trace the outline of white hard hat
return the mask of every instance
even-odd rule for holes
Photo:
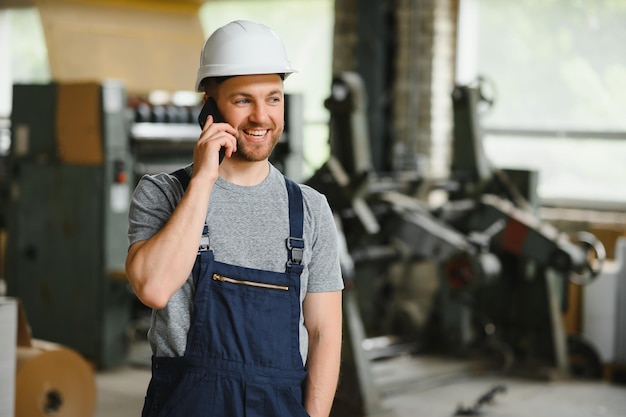
[[[203,92],[201,82],[208,77],[217,77],[241,75],[268,74],[276,73],[288,75],[295,72],[287,58],[284,46],[274,31],[265,25],[245,20],[237,20],[219,28],[206,40],[201,54],[195,87],[196,91]]]

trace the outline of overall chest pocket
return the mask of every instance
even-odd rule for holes
[[[289,286],[287,285],[273,284],[261,282],[239,279],[229,277],[215,273],[212,276],[213,281],[217,281],[225,283],[239,285],[256,288],[260,288],[272,290],[289,291]]]
[[[291,351],[293,343],[298,343],[299,305],[298,295],[285,274],[264,271],[258,276],[249,273],[237,274],[213,272],[210,286],[207,317],[211,355],[222,359],[273,368],[286,369],[293,368]]]

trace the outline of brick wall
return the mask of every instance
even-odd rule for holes
[[[395,170],[417,170],[430,177],[446,177],[449,169],[452,120],[450,96],[454,83],[456,31],[458,0],[397,0],[389,3],[388,7],[392,7],[394,15],[396,48],[393,65],[392,83],[390,89],[391,110],[392,164]],[[360,42],[356,35],[359,16],[356,0],[335,0],[335,25],[333,71],[354,71],[357,67],[356,45]],[[380,8],[380,3],[374,1],[372,7]]]
[[[354,71],[356,67],[356,59],[357,29],[356,27],[358,18],[356,11],[357,0],[335,0],[335,21],[333,45],[333,58],[332,69],[334,74],[343,71]]]

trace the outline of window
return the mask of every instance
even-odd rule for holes
[[[10,125],[9,121],[12,103],[12,89],[14,83],[25,83],[48,82],[51,78],[47,58],[47,52],[41,22],[36,8],[24,8],[22,9],[10,9],[0,10],[0,54],[1,58],[0,63],[0,156],[8,155],[10,145]]]
[[[12,88],[13,83],[25,83],[50,82],[50,74],[46,46],[39,14],[36,8],[25,8],[23,9],[10,9],[0,10],[0,52],[3,58],[0,62],[0,117],[9,117],[11,108]]]
[[[491,81],[494,104],[480,119],[485,133],[483,145],[490,160],[502,168],[532,169],[539,172],[538,194],[544,204],[555,203],[578,205],[623,205],[626,201],[626,85],[626,55],[622,52],[626,37],[626,2],[606,0],[463,0],[461,4],[459,34],[459,55],[457,67],[457,83],[467,84],[481,75]]]

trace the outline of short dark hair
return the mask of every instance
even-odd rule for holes
[[[206,92],[206,84],[208,80],[214,80],[216,84],[220,84],[229,79],[236,76],[237,75],[233,75],[231,76],[223,76],[207,77],[203,79],[200,83],[200,86],[204,88]],[[284,82],[285,77],[285,73],[279,73],[276,75],[279,75],[282,81],[283,80]]]

